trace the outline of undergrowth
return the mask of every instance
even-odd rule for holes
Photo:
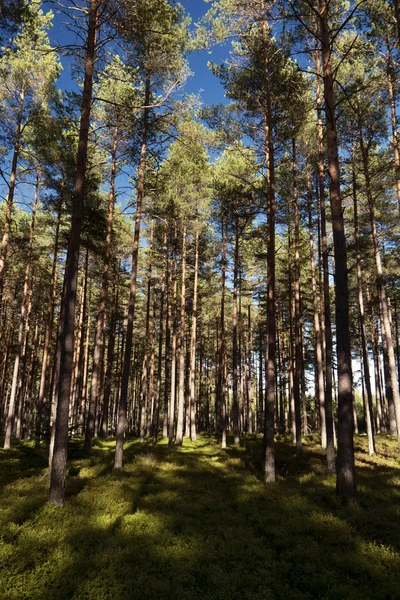
[[[183,448],[169,450],[166,444],[126,442],[124,470],[115,474],[112,469],[114,440],[96,441],[92,457],[84,460],[81,440],[70,443],[67,500],[64,509],[55,509],[47,502],[48,488],[45,447],[38,450],[28,441],[7,451],[0,451],[0,598],[6,600],[129,600],[292,600],[400,600],[400,467],[394,439],[382,436],[377,439],[378,454],[374,457],[367,456],[365,437],[356,437],[358,500],[354,505],[342,506],[335,497],[335,478],[326,472],[324,457],[314,437],[304,439],[304,457],[296,459],[292,444],[283,438],[277,440],[277,484],[266,486],[262,483],[261,437],[247,437],[239,449],[231,446],[223,452],[213,437],[201,436],[194,444],[185,439]]]

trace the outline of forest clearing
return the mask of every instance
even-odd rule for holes
[[[247,436],[240,448],[231,443],[225,451],[212,436],[201,435],[197,442],[184,441],[184,447],[171,449],[163,442],[157,444],[126,440],[126,466],[122,472],[112,472],[114,441],[95,441],[91,459],[83,458],[82,440],[76,440],[70,445],[66,505],[62,513],[47,503],[48,483],[44,448],[37,452],[28,441],[8,453],[1,451],[0,528],[2,532],[0,597],[9,600],[81,599],[100,600],[159,600],[163,599],[256,600],[397,600],[400,596],[400,469],[395,442],[387,436],[377,436],[377,456],[368,456],[365,436],[358,436],[355,441],[358,502],[344,507],[335,497],[335,477],[327,474],[318,440],[306,439],[302,460],[296,459],[294,446],[283,439],[277,441],[277,484],[266,487],[263,482],[261,458],[261,436]]]

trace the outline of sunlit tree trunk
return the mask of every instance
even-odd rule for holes
[[[176,436],[176,443],[178,446],[182,445],[184,421],[185,395],[185,328],[186,306],[186,269],[187,227],[186,217],[183,221],[183,230],[182,234],[183,238],[182,245],[181,288],[180,328],[179,353],[179,371],[178,394],[178,412]]]

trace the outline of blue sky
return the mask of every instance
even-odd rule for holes
[[[188,81],[185,87],[185,93],[199,93],[201,90],[201,98],[205,104],[217,104],[225,101],[224,96],[224,90],[218,79],[212,74],[207,65],[210,60],[218,63],[222,62],[229,52],[229,45],[217,47],[210,53],[206,51],[195,52],[190,55],[189,59],[190,67],[193,73],[192,77]],[[51,7],[55,14],[54,25],[49,34],[52,44],[61,46],[66,44],[75,42],[74,35],[66,27],[65,22],[67,19],[66,15],[57,14],[55,8]],[[205,14],[211,5],[201,0],[180,0],[188,14],[189,13],[192,19],[192,26]],[[63,66],[63,71],[60,78],[59,85],[62,89],[70,89],[75,87],[71,78],[70,67],[73,60],[65,56],[61,58]],[[46,2],[44,4],[46,10]]]

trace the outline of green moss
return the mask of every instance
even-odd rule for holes
[[[400,468],[394,439],[382,436],[377,439],[378,455],[368,457],[365,437],[356,438],[358,490],[358,503],[343,507],[334,496],[335,479],[326,473],[324,459],[315,436],[308,436],[303,459],[296,460],[293,446],[283,437],[277,443],[278,483],[267,487],[262,483],[261,458],[262,438],[248,437],[240,448],[231,447],[223,451],[212,437],[200,436],[196,444],[185,440],[182,448],[169,450],[164,442],[156,445],[127,440],[125,454],[126,466],[120,473],[112,473],[114,441],[96,440],[91,459],[83,458],[81,440],[71,443],[66,506],[61,511],[47,504],[46,447],[36,451],[32,444],[23,444],[0,454],[2,489],[0,495],[0,598],[10,600],[89,600],[124,599],[281,600],[364,600],[369,598],[387,600],[400,598]]]

